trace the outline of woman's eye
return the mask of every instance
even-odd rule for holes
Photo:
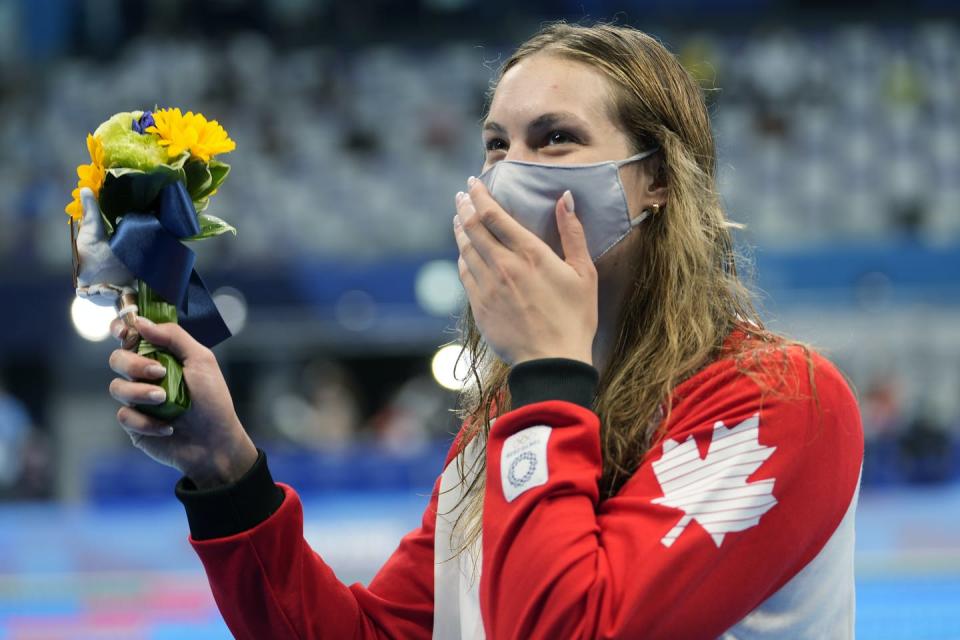
[[[546,140],[547,145],[557,145],[577,142],[576,139],[571,135],[563,131],[557,130],[549,133]]]
[[[508,148],[506,141],[501,138],[493,138],[486,141],[485,145],[485,149],[489,152],[490,151],[505,150]]]

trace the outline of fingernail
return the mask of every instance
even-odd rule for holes
[[[465,193],[461,191],[458,191],[456,195],[455,200],[458,205],[465,195]]]
[[[166,400],[166,393],[163,389],[159,389],[151,390],[148,394],[148,398],[153,401],[158,402],[162,402]]]
[[[476,177],[472,176],[470,176],[467,181],[467,183],[469,187],[473,187],[474,185],[477,181]]]
[[[462,224],[459,215],[455,215],[453,219],[453,223],[455,228],[460,228]]]
[[[164,436],[164,437],[172,435],[174,431],[173,427],[167,426],[158,430],[157,433],[160,436]]]
[[[147,367],[145,371],[148,376],[154,378],[163,378],[166,374],[166,368],[159,364],[152,364]]]
[[[568,213],[572,215],[575,211],[574,207],[575,207],[574,199],[570,190],[566,190],[563,194],[562,198],[566,209]]]

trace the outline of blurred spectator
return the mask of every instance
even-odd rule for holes
[[[44,492],[46,488],[47,463],[44,444],[33,424],[27,409],[20,400],[6,391],[0,380],[0,497],[27,497],[36,496]]]
[[[865,441],[863,480],[871,484],[892,484],[899,480],[901,473],[901,461],[900,436],[904,427],[904,418],[901,412],[901,404],[898,385],[895,377],[890,375],[878,375],[868,386],[861,400],[861,410]]]
[[[861,408],[864,427],[865,438],[869,441],[880,439],[894,439],[902,430],[904,420],[901,411],[901,404],[899,386],[894,376],[887,374],[876,375],[869,384],[861,402]]]
[[[423,448],[432,440],[447,438],[452,434],[455,427],[452,409],[455,403],[455,398],[453,394],[441,388],[431,376],[425,374],[415,376],[401,385],[382,409],[374,415],[370,421],[370,425],[378,442],[384,445],[387,449],[400,453],[411,453]]]
[[[333,361],[317,360],[308,364],[303,371],[300,384],[272,398],[271,407],[272,423],[279,434],[300,446],[311,449],[326,448],[343,448],[355,439],[360,425],[361,417],[356,384],[346,369]]]
[[[954,462],[950,436],[946,429],[930,416],[922,413],[912,420],[900,439],[900,448],[907,481],[915,483],[936,483],[948,481],[952,475]]]

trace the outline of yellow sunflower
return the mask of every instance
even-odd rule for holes
[[[155,125],[149,127],[144,131],[158,135],[160,145],[167,147],[169,158],[174,158],[188,150],[191,156],[208,163],[215,154],[230,152],[236,148],[235,142],[229,138],[227,133],[216,120],[207,120],[202,114],[190,112],[183,114],[179,108],[156,110],[153,114]]]
[[[94,195],[98,197],[105,177],[105,170],[103,166],[104,151],[100,139],[89,133],[86,140],[91,163],[77,166],[78,181],[77,186],[71,193],[73,200],[64,208],[69,217],[79,222],[84,217],[79,193],[82,188],[87,187],[93,191]]]

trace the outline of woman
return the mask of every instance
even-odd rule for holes
[[[840,374],[818,354],[763,329],[736,274],[729,229],[714,188],[715,154],[702,92],[673,56],[648,35],[625,27],[554,24],[527,41],[503,66],[483,129],[486,171],[457,194],[453,230],[460,252],[460,273],[469,301],[464,330],[475,376],[462,401],[464,422],[418,529],[408,534],[369,586],[343,586],[302,538],[302,508],[293,488],[273,483],[264,458],[243,430],[213,355],[176,326],[138,323],[144,337],[182,357],[194,407],[173,425],[164,425],[126,406],[117,413],[122,426],[148,455],[185,473],[176,491],[186,507],[193,539],[228,627],[240,638],[576,638],[847,637],[853,635],[853,515],[862,456],[862,435],[857,405]],[[113,352],[111,394],[124,405],[162,402],[153,384],[164,371],[132,352]]]

